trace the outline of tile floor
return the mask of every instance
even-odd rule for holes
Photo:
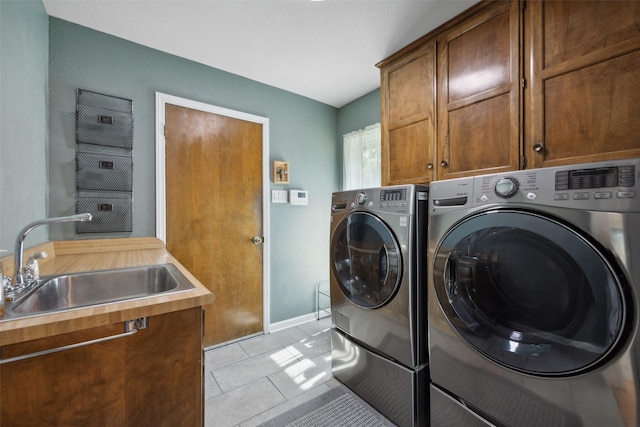
[[[317,321],[313,321],[273,333],[252,338],[206,351],[205,356],[205,427],[246,427],[255,426],[323,393],[341,384],[331,376],[330,349],[330,317],[325,317]]]

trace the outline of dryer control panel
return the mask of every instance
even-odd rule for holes
[[[414,214],[419,201],[426,201],[428,198],[428,187],[424,186],[410,185],[393,186],[347,191],[333,193],[332,199],[332,212],[349,211],[358,209],[377,210],[391,213]]]

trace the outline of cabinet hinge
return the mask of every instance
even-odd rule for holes
[[[522,158],[522,162],[521,169],[526,169],[526,158],[524,155]]]
[[[167,132],[166,125],[163,126],[164,130],[164,134],[165,140],[167,136]]]
[[[527,81],[524,77],[522,80],[522,88],[525,89],[526,89],[527,85]]]
[[[521,9],[524,10],[526,9],[526,0],[522,0],[521,3]]]

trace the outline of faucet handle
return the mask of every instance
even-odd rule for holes
[[[39,264],[37,260],[47,258],[48,254],[45,250],[37,253],[32,254],[28,259],[27,264],[25,268],[25,273],[30,276],[30,280],[34,281],[39,279]]]
[[[32,254],[28,259],[27,264],[28,266],[34,262],[37,262],[37,260],[46,258],[48,257],[48,253],[46,251],[43,251]]]

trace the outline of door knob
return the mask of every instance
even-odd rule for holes
[[[257,246],[263,243],[263,239],[259,236],[254,236],[252,239],[252,243]]]
[[[448,162],[446,160],[442,160],[441,162],[441,166],[444,168],[446,168],[448,166]]]
[[[533,149],[534,151],[539,153],[543,151],[543,145],[539,143],[533,145]]]

